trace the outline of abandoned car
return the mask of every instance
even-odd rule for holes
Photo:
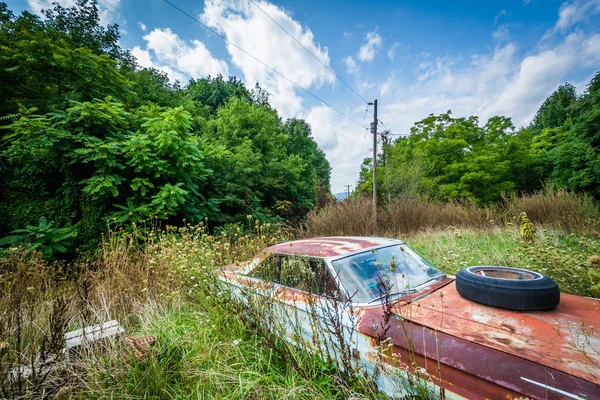
[[[288,310],[290,337],[305,336],[304,344],[315,343],[315,323],[310,318],[331,318],[332,312],[311,312],[310,308],[339,310],[340,322],[346,325],[345,335],[360,366],[370,372],[381,371],[375,374],[379,388],[392,397],[401,397],[409,393],[411,384],[406,384],[406,375],[417,370],[429,377],[426,383],[437,398],[465,398],[600,399],[600,340],[593,327],[600,327],[600,300],[559,293],[556,283],[543,275],[534,272],[504,267],[470,267],[459,272],[456,277],[446,276],[399,240],[365,237],[323,237],[283,243],[268,247],[251,261],[223,267],[220,278],[237,288],[250,287],[275,300],[278,306]],[[312,283],[308,283],[302,276],[312,276]]]

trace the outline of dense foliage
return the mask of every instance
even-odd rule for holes
[[[315,206],[319,191],[329,193],[330,166],[311,135],[310,125],[301,120],[282,121],[268,102],[268,94],[258,86],[249,91],[237,78],[210,77],[191,81],[184,86],[169,83],[167,76],[155,70],[138,68],[133,57],[118,46],[119,33],[116,25],[101,27],[95,1],[80,0],[75,7],[65,8],[57,5],[42,19],[26,11],[15,17],[4,3],[0,3],[0,123],[0,237],[39,223],[42,217],[56,228],[67,228],[78,234],[74,245],[85,246],[96,243],[108,222],[122,226],[156,219],[170,224],[197,223],[207,218],[212,226],[245,220],[248,214],[261,219],[299,219]]]
[[[504,193],[532,193],[545,185],[586,193],[598,198],[600,194],[600,71],[591,81],[583,95],[578,96],[573,86],[568,83],[559,87],[541,106],[530,125],[516,130],[509,118],[494,115],[482,127],[477,117],[455,118],[449,112],[430,116],[414,124],[409,137],[401,137],[392,142],[388,131],[382,134],[383,152],[378,160],[377,173],[378,192],[385,201],[398,197],[427,197],[442,200],[473,200],[480,204],[499,201]],[[366,159],[363,163],[358,186],[358,193],[372,193],[372,159]]]

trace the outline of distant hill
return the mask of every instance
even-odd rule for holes
[[[347,192],[341,192],[339,193],[335,193],[334,195],[337,201],[343,201],[347,196]]]

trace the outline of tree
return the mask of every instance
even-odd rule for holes
[[[570,106],[578,99],[574,85],[567,83],[562,85],[547,98],[537,112],[532,122],[532,126],[539,130],[550,128],[556,128],[562,126],[570,115]]]
[[[553,167],[551,175],[551,183],[571,190],[588,192],[597,197],[600,196],[600,140],[600,71],[592,79],[585,94],[571,105],[573,120],[565,122],[562,127],[552,131],[550,148],[548,152],[548,157]]]
[[[455,118],[449,112],[438,116],[432,115],[416,123],[409,138],[399,138],[393,145],[384,140],[382,156],[378,163],[378,193],[389,193],[389,197],[406,196],[416,197],[424,195],[444,200],[465,199],[469,198],[479,202],[488,202],[500,200],[502,193],[514,190],[516,184],[512,181],[511,169],[516,155],[511,151],[515,146],[514,139],[514,128],[509,118],[501,117],[491,117],[483,127],[479,126],[477,117]],[[364,161],[358,190],[370,192],[369,183],[371,174],[369,164]]]
[[[90,249],[107,228],[107,219],[125,226],[155,217],[173,225],[210,218],[211,225],[242,221],[250,214],[262,219],[286,219],[296,221],[329,195],[330,165],[314,140],[309,125],[298,118],[283,123],[269,103],[269,94],[258,85],[250,92],[238,78],[209,77],[190,81],[185,87],[170,83],[166,74],[153,69],[139,68],[129,54],[118,46],[119,33],[117,25],[101,26],[95,0],[78,0],[74,7],[55,6],[45,12],[44,20],[26,11],[16,17],[0,2],[0,129],[0,237],[24,226],[35,226],[43,216],[58,226],[73,227],[78,233],[71,245]]]

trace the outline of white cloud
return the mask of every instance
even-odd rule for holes
[[[348,73],[349,73],[353,75],[359,75],[360,73],[360,69],[357,65],[352,56],[347,56],[342,59],[342,62],[346,65]]]
[[[103,25],[119,22],[120,15],[118,11],[120,4],[120,0],[98,0],[98,8],[100,23]],[[71,7],[76,5],[76,0],[27,0],[29,6],[32,11],[38,15],[42,15],[42,10],[54,9],[54,3],[57,3],[64,7]]]
[[[600,62],[600,34],[595,34],[589,38],[584,41],[583,46],[583,59],[587,61],[588,66],[598,65]]]
[[[246,0],[206,0],[204,13],[199,16],[202,21],[218,31],[231,41],[304,88],[318,87],[326,83],[335,83],[335,77],[275,24],[255,6]],[[272,95],[271,101],[283,117],[295,116],[301,111],[303,99],[297,93],[298,89],[292,84],[228,43],[227,48],[233,64],[242,71],[246,84],[252,87],[257,82]],[[313,33],[294,19],[284,10],[268,2],[259,1],[258,5],[325,64],[329,66],[330,62],[327,47],[321,47],[315,40]]]
[[[496,29],[496,30],[492,32],[492,37],[497,41],[508,41],[510,38],[508,27],[507,25],[503,24]]]
[[[354,35],[350,32],[346,31],[344,31],[343,36],[344,39],[348,39],[352,37]]]
[[[507,14],[506,10],[502,9],[494,18],[494,24],[497,24],[500,17],[504,16],[508,15]]]
[[[396,52],[400,44],[399,42],[394,42],[387,52],[387,55],[389,59],[393,61]]]
[[[365,38],[366,43],[361,46],[357,54],[358,59],[362,61],[372,61],[374,58],[376,53],[382,45],[383,41],[380,35],[375,31],[371,32],[368,32]]]
[[[497,46],[491,55],[480,54],[472,56],[468,59],[445,57],[421,61],[416,70],[417,82],[409,86],[404,86],[389,77],[380,87],[382,99],[380,109],[381,116],[395,133],[407,133],[414,123],[432,113],[438,114],[451,109],[456,116],[478,115],[483,123],[493,115],[502,115],[511,117],[516,127],[528,124],[541,104],[565,79],[568,74],[580,68],[591,68],[600,62],[600,33],[587,37],[580,32],[568,35],[565,39],[553,47],[547,48],[540,48],[521,59],[516,43],[510,43]]]
[[[576,24],[587,19],[591,15],[600,13],[600,0],[576,0],[570,3],[567,2],[563,3],[559,10],[559,18],[555,26],[554,31],[565,31]]]
[[[393,70],[388,76],[386,80],[380,86],[380,96],[385,96],[396,84],[396,80],[395,75]]]
[[[142,38],[146,41],[146,50],[138,46],[133,48],[132,53],[137,59],[139,64],[144,67],[152,67],[167,73],[170,79],[184,82],[189,78],[199,78],[221,74],[225,76],[229,75],[228,65],[225,61],[214,58],[210,52],[203,43],[197,40],[187,41],[183,40],[169,28],[164,29],[156,28]]]
[[[583,49],[584,39],[581,34],[571,34],[558,46],[527,57],[521,61],[518,70],[509,77],[507,84],[492,103],[484,111],[484,115],[489,116],[495,114],[511,116],[517,125],[522,125],[528,123],[541,103],[558,85],[564,76],[579,63],[587,61]]]
[[[146,32],[147,31],[147,27],[146,26],[143,22],[139,21],[138,24],[138,25],[143,32]]]
[[[369,157],[372,141],[370,134],[328,107],[322,105],[313,107],[307,112],[299,116],[311,124],[313,135],[332,166],[332,192],[341,192],[346,184],[355,184],[357,180],[361,162],[365,157]],[[361,107],[354,113],[347,112],[360,122],[365,114],[365,107]],[[364,124],[368,126],[368,121]]]

